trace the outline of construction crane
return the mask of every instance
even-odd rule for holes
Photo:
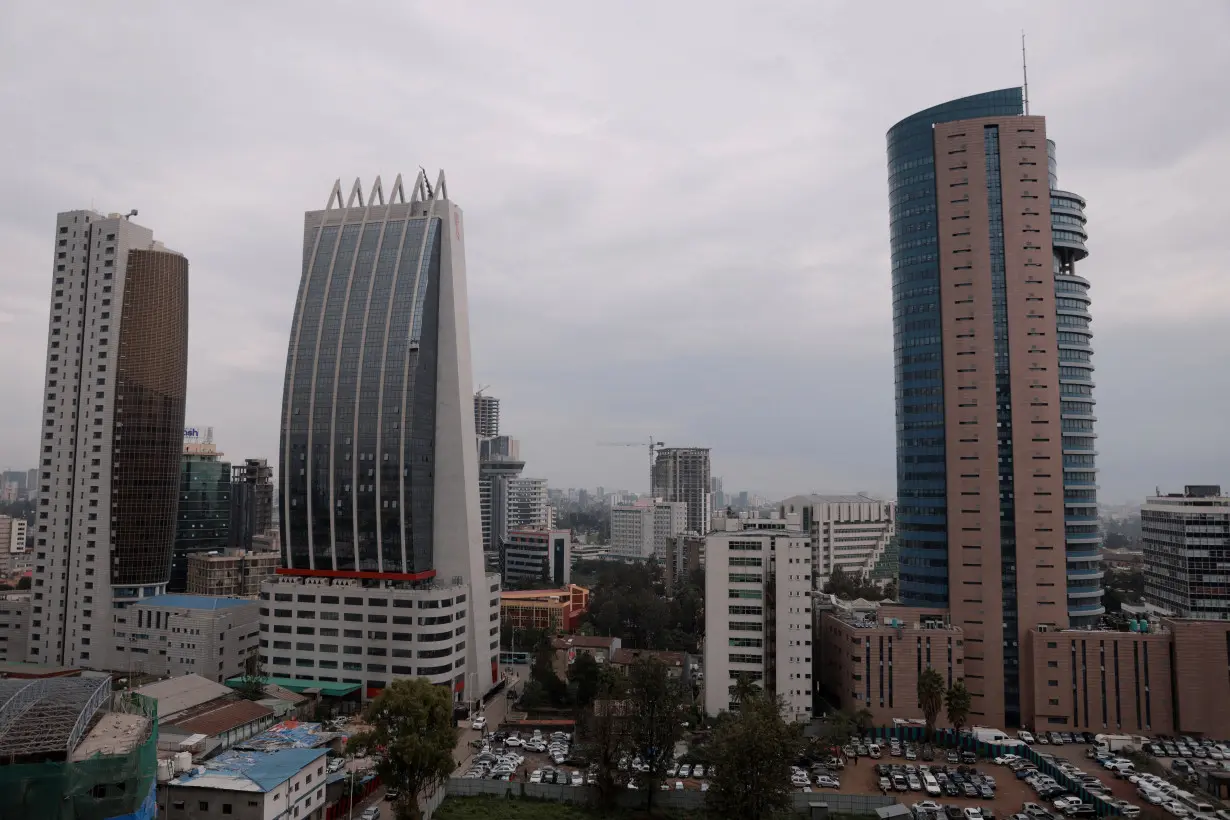
[[[665,447],[665,443],[661,441],[656,441],[654,436],[650,435],[647,442],[643,441],[639,442],[598,442],[597,446],[640,447],[648,447],[649,461],[649,494],[653,495],[653,475],[654,459],[657,449]]]

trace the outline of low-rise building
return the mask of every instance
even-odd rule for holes
[[[669,677],[682,680],[689,684],[691,680],[689,659],[686,653],[674,651],[632,649],[629,648],[619,648],[612,654],[611,665],[626,674],[638,661],[653,659],[667,667]]]
[[[599,664],[609,664],[622,645],[621,639],[617,637],[574,635],[564,635],[552,639],[552,647],[555,651],[555,670],[562,675],[566,672],[567,666],[574,662],[579,654],[588,654]]]
[[[917,695],[918,679],[924,669],[933,668],[942,676],[946,687],[964,678],[965,640],[961,630],[949,624],[946,610],[882,605],[860,599],[853,602],[839,601],[828,595],[816,595],[815,676],[828,700],[852,711],[868,709],[877,725],[890,725],[894,718],[908,719],[923,718]],[[937,725],[945,725],[941,713]]]
[[[221,682],[244,671],[251,657],[257,654],[260,629],[258,601],[184,594],[166,594],[145,599],[127,609],[117,621],[115,636],[120,657],[128,657],[128,671],[159,676],[194,673]]]
[[[227,752],[160,785],[158,797],[158,817],[170,820],[206,820],[210,818],[226,818],[230,820],[267,820],[271,818],[291,818],[295,820],[321,820],[325,815],[326,750],[321,748],[283,749],[267,752]]]
[[[589,589],[570,583],[565,589],[524,590],[516,591],[502,590],[500,600],[500,613],[502,626],[515,629],[540,629],[552,633],[573,631],[588,608]]]
[[[27,653],[27,637],[32,597],[32,593],[25,591],[0,594],[0,661],[24,661]]]
[[[534,583],[564,587],[571,582],[571,531],[556,529],[519,529],[509,531],[501,542],[501,566],[504,585]]]
[[[266,580],[274,576],[281,564],[280,552],[273,551],[256,551],[240,549],[230,549],[219,552],[194,553],[187,556],[187,590],[189,594],[237,597],[256,599],[259,595],[260,585]],[[271,542],[276,541],[276,534],[264,534],[253,538],[254,544],[263,540]]]

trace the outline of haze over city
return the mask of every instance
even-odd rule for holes
[[[1064,186],[1087,197],[1091,256],[1081,270],[1092,283],[1100,501],[1138,501],[1154,489],[1224,479],[1226,383],[1229,310],[1223,222],[1230,115],[1224,107],[1230,8],[1223,4],[1123,2],[901,5],[890,16],[862,4],[687,4],[602,6],[387,3],[346,10],[315,2],[280,8],[149,6],[136,15],[92,5],[9,4],[0,13],[0,102],[7,113],[0,213],[4,295],[0,308],[4,413],[0,431],[0,467],[25,468],[37,455],[54,213],[76,208],[139,213],[164,242],[192,259],[187,421],[212,428],[222,451],[276,460],[287,338],[302,264],[302,212],[323,207],[332,183],[447,169],[451,197],[466,211],[474,381],[502,399],[503,428],[520,438],[528,472],[558,486],[647,487],[645,452],[596,444],[647,439],[712,448],[714,475],[772,498],[810,490],[895,493],[892,332],[884,132],[901,117],[945,100],[1021,83],[1020,32],[1028,30],[1030,108],[1047,117]]]

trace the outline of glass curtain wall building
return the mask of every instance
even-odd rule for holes
[[[223,550],[229,545],[232,496],[231,463],[221,460],[222,454],[217,452],[213,444],[187,443],[184,447],[181,469],[175,540],[168,591],[178,593],[187,592],[189,554]]]
[[[346,629],[343,653],[435,660],[421,666],[408,661],[346,661],[340,671],[372,697],[395,676],[421,675],[461,692],[487,692],[496,677],[499,627],[491,627],[489,613],[498,606],[498,580],[487,580],[483,564],[461,210],[448,197],[443,173],[434,187],[421,172],[408,196],[398,176],[387,201],[379,178],[366,198],[358,181],[345,202],[336,183],[326,208],[305,215],[302,277],[292,324],[284,387],[280,496],[283,554],[281,580],[262,587],[262,599],[295,601],[308,607],[265,610],[275,633],[292,629],[277,618],[336,620],[337,605],[378,608],[344,612],[346,620],[415,626],[462,623],[433,630]],[[304,641],[274,641],[266,661],[274,674],[314,675],[313,669],[338,670],[337,641]],[[449,608],[450,612],[416,619],[389,611],[390,607]],[[441,645],[417,648],[403,644],[429,640]],[[314,627],[295,626],[296,634],[314,634]],[[329,592],[333,586],[348,587],[350,595]],[[338,638],[338,629],[322,629],[322,636]],[[337,680],[331,671],[320,679]]]
[[[966,630],[966,677],[974,699],[971,719],[993,725],[1020,723],[1021,646],[1028,631],[1040,624],[1090,626],[1100,613],[1101,575],[1098,561],[1087,281],[1075,274],[1075,264],[1085,257],[1083,198],[1056,189],[1055,144],[1047,139],[1045,119],[1025,114],[1022,89],[1008,88],[948,102],[903,119],[887,133],[893,302],[901,599],[909,605],[947,608],[954,623]]]

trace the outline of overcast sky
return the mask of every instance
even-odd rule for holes
[[[36,464],[56,212],[78,208],[127,211],[191,261],[188,424],[213,427],[219,447],[232,457],[276,457],[284,362],[301,262],[303,211],[323,207],[334,178],[371,180],[445,168],[451,197],[466,211],[475,382],[502,399],[503,430],[521,438],[527,472],[559,486],[646,487],[647,453],[595,443],[659,438],[671,445],[709,446],[726,487],[780,496],[805,491],[895,491],[891,306],[884,134],[897,119],[948,99],[1020,83],[1020,29],[1028,29],[1030,102],[1058,144],[1060,186],[1087,197],[1091,255],[1080,271],[1092,281],[1101,499],[1116,503],[1187,483],[1230,482],[1230,251],[1230,47],[1230,3],[1211,1],[1050,3],[607,2],[109,3],[8,0],[0,15],[0,468]]]

